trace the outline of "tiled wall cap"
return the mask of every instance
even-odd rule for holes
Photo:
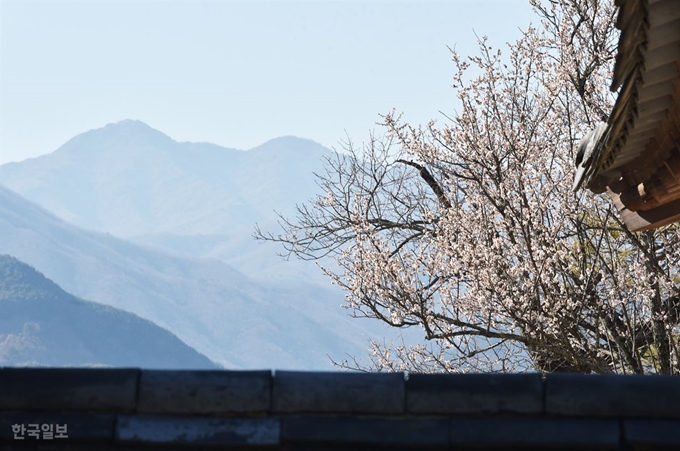
[[[140,369],[116,369],[104,368],[100,369],[76,368],[1,368],[0,373],[0,410],[52,410],[107,411],[127,412],[134,410],[136,399],[137,385]]]
[[[270,411],[271,371],[177,371],[143,370],[141,378],[137,411],[143,413],[176,413],[180,414],[221,413],[226,414]]]
[[[637,417],[648,418],[680,418],[680,376],[608,375],[549,374],[546,378],[546,412],[553,415],[586,416]]]
[[[540,374],[493,375],[489,374],[411,374],[406,382],[407,412],[412,413],[450,414],[467,413],[507,413],[540,414],[543,407],[543,384]]]
[[[404,412],[405,392],[404,374],[400,373],[348,373],[276,371],[273,384],[272,412],[321,413],[356,413],[379,414],[399,414]]]

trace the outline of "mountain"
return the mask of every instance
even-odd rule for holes
[[[69,224],[0,185],[0,253],[10,255],[34,267],[70,293],[133,313],[171,331],[187,344],[216,362],[230,368],[332,369],[327,356],[340,359],[347,353],[358,356],[365,355],[368,337],[380,337],[384,331],[377,323],[351,319],[339,305],[344,300],[334,292],[316,285],[298,282],[291,289],[256,281],[218,260],[181,258],[125,241],[107,234],[90,232]]]
[[[165,369],[218,369],[217,365],[185,344],[170,332],[133,314],[107,306],[79,299],[65,291],[31,267],[8,255],[0,255],[0,366],[105,366]]]
[[[215,361],[231,368],[270,367],[308,369],[329,369],[327,354],[339,359],[346,354],[365,356],[368,337],[393,337],[399,333],[375,321],[350,319],[341,307],[345,294],[328,280],[312,261],[284,260],[275,254],[283,250],[280,245],[255,241],[252,237],[256,221],[264,231],[279,232],[275,210],[289,217],[294,215],[295,207],[320,193],[314,173],[323,173],[324,158],[334,156],[333,152],[312,141],[289,136],[274,139],[247,151],[226,148],[206,143],[180,143],[139,121],[126,120],[78,135],[50,154],[0,167],[0,182],[66,221],[101,234],[88,232],[56,221],[54,216],[39,215],[37,222],[15,220],[0,249],[36,267],[71,293],[138,314],[176,333],[181,339]],[[324,266],[335,267],[335,261],[326,258]],[[23,198],[20,209],[30,209]],[[48,233],[39,228],[55,229]]]
[[[294,214],[295,206],[315,196],[319,191],[314,174],[323,171],[323,158],[334,154],[314,141],[289,136],[274,139],[245,152],[206,143],[180,143],[139,121],[126,120],[77,135],[52,153],[17,163],[10,163],[0,166],[0,183],[38,204],[70,223],[87,229],[107,233],[184,257],[197,258],[215,258],[238,268],[250,277],[260,280],[278,280],[289,286],[294,279],[329,287],[328,281],[314,265],[309,262],[283,260],[276,255],[282,248],[271,243],[256,242],[252,237],[255,222],[268,231],[279,231],[276,212],[289,216]]]
[[[0,183],[75,225],[92,230],[107,232],[122,238],[159,233],[187,235],[230,233],[245,228],[252,234],[253,223],[271,218],[274,208],[291,212],[295,204],[306,200],[316,189],[312,172],[321,170],[321,157],[330,154],[329,150],[312,141],[291,137],[277,138],[248,151],[241,151],[204,143],[180,143],[139,121],[126,120],[76,136],[52,153],[18,163],[8,163],[0,167]]]

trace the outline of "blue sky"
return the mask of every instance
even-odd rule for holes
[[[348,135],[357,142],[365,140],[380,114],[395,108],[413,123],[422,123],[456,109],[455,94],[451,87],[453,69],[447,44],[463,54],[476,53],[476,34],[488,36],[494,48],[519,37],[519,29],[536,20],[526,0],[370,1],[142,1],[120,0],[60,1],[0,0],[0,164],[49,153],[78,133],[124,119],[139,119],[181,141],[205,141],[245,150],[275,137],[289,134],[311,139],[331,148]]]

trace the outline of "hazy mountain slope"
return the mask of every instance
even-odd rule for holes
[[[157,249],[170,254],[187,258],[199,259],[203,258],[220,260],[242,272],[260,283],[302,287],[312,285],[330,290],[336,298],[343,299],[343,292],[330,284],[329,280],[313,262],[298,260],[294,257],[287,260],[278,256],[284,249],[276,243],[256,241],[247,233],[236,233],[229,235],[192,235],[154,234],[132,237],[130,241]],[[336,267],[334,260],[325,259],[324,266]],[[270,225],[266,230],[277,232],[277,225]]]
[[[329,291],[313,286],[288,290],[266,287],[219,261],[182,259],[138,246],[104,234],[92,233],[70,225],[4,187],[0,187],[0,252],[14,256],[39,270],[66,290],[82,298],[90,299],[134,313],[172,331],[183,341],[215,361],[229,368],[284,368],[315,369],[330,368],[326,354],[340,358],[346,354],[364,356],[369,332],[365,327],[376,325],[350,319],[339,305],[343,300]]]
[[[97,365],[137,367],[163,369],[217,369],[217,365],[182,342],[175,335],[136,315],[107,306],[79,299],[68,293],[31,267],[8,255],[0,255],[0,366],[25,365],[72,366]]]

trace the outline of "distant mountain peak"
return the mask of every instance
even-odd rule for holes
[[[107,124],[104,128],[129,128],[148,129],[157,131],[142,121],[134,119],[124,119],[117,122]]]
[[[171,139],[169,136],[158,130],[139,120],[125,119],[120,121],[108,124],[102,128],[89,131],[92,132],[103,131],[108,132],[108,131],[127,134],[152,135],[162,136],[166,139]]]
[[[115,123],[110,123],[103,127],[90,130],[76,136],[60,147],[56,152],[72,152],[76,155],[89,154],[94,150],[100,152],[108,150],[118,152],[128,150],[133,150],[139,146],[149,146],[159,148],[176,144],[172,138],[158,130],[139,120],[126,119]]]
[[[324,146],[317,142],[310,139],[302,138],[290,135],[287,135],[271,139],[260,145],[250,150],[252,151],[263,150],[269,150],[274,151],[278,150],[310,152],[321,151],[321,152],[328,151]]]

